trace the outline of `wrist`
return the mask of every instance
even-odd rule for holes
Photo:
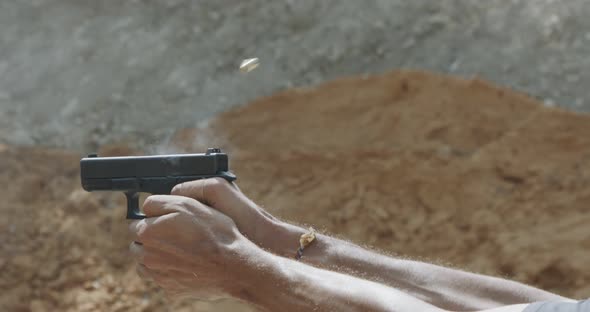
[[[299,238],[305,231],[303,228],[280,221],[274,220],[267,223],[265,236],[260,240],[264,242],[261,247],[277,255],[288,258],[293,258],[299,245]]]
[[[219,262],[219,266],[223,273],[220,276],[219,281],[221,283],[217,285],[223,293],[233,296],[237,289],[243,287],[240,283],[246,280],[247,281],[248,270],[252,268],[252,263],[256,261],[257,256],[260,251],[248,239],[241,235],[237,235],[239,237],[232,242],[223,246],[220,254],[216,257]]]
[[[266,227],[268,232],[263,238],[265,242],[263,248],[276,255],[290,259],[294,259],[300,246],[300,239],[302,235],[308,233],[309,229],[303,228],[295,225],[280,221],[274,221]],[[303,252],[303,256],[299,261],[320,265],[328,263],[330,251],[332,250],[331,245],[332,240],[327,236],[316,233],[316,237],[313,242],[304,248]]]
[[[229,265],[231,269],[232,282],[224,289],[227,294],[236,299],[260,306],[264,306],[268,298],[268,294],[276,291],[276,287],[283,282],[285,275],[281,268],[281,264],[284,259],[267,252],[261,249],[249,240],[245,239],[245,243],[236,246],[235,251],[238,254],[232,259],[235,259],[234,263]]]

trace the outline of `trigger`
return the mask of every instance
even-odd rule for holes
[[[126,218],[129,219],[144,219],[145,215],[144,214],[140,212],[139,205],[139,194],[136,192],[126,192],[125,194],[127,198],[127,214]]]

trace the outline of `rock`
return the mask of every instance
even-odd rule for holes
[[[44,312],[48,311],[44,302],[40,300],[32,300],[30,303],[30,311],[33,312]]]
[[[50,279],[57,277],[58,273],[59,265],[60,265],[58,261],[54,261],[49,260],[51,261],[46,261],[43,266],[41,266],[38,270],[38,275],[40,278],[45,280]]]

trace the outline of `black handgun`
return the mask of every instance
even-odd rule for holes
[[[144,156],[103,157],[93,154],[81,159],[80,163],[82,187],[87,191],[123,191],[127,198],[127,219],[142,219],[146,216],[139,210],[139,193],[143,192],[153,194],[169,194],[174,186],[180,183],[195,180],[214,177],[221,177],[230,182],[236,180],[236,176],[229,171],[229,163],[227,154],[221,152],[220,148],[209,148],[205,154],[187,154]]]

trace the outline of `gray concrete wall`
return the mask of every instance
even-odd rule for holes
[[[427,69],[467,76],[478,75],[505,86],[510,86],[542,99],[549,105],[559,105],[576,111],[590,111],[590,101],[586,90],[590,84],[590,7],[585,0],[552,1],[464,0],[372,0],[276,1],[252,0],[0,0],[0,142],[64,147],[86,151],[104,143],[129,139],[144,147],[154,146],[178,127],[193,126],[228,108],[291,86],[305,86],[344,75],[375,73],[400,68]],[[236,70],[241,59],[258,56],[263,64],[247,76]]]

